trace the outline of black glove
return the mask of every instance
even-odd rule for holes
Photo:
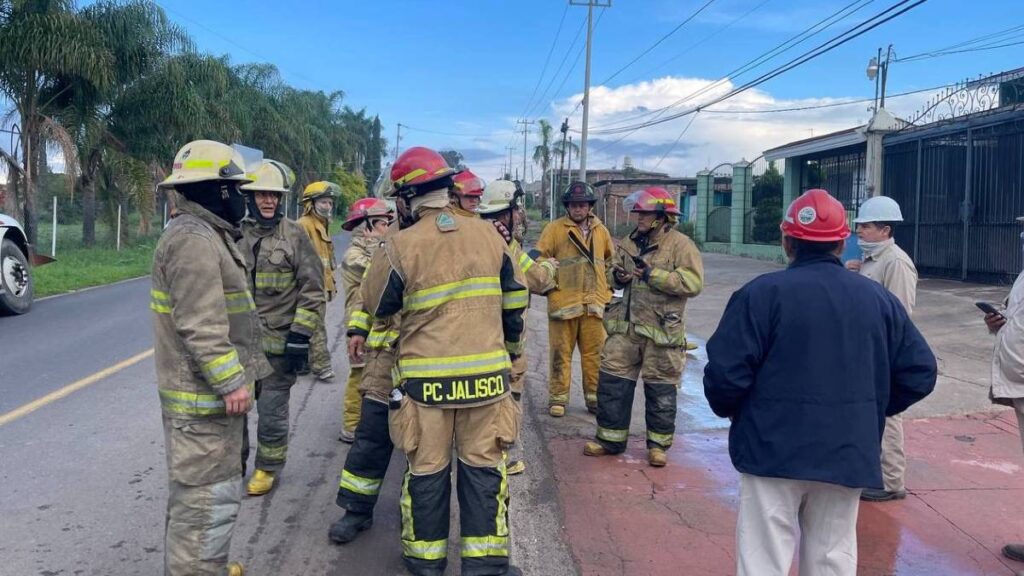
[[[309,343],[310,337],[296,332],[289,332],[286,339],[285,354],[287,361],[289,372],[294,373],[304,372],[308,364],[309,348]]]

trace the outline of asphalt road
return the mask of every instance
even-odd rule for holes
[[[166,471],[161,423],[152,357],[146,357],[112,374],[97,379],[94,374],[149,350],[152,345],[148,277],[37,302],[28,316],[0,318],[0,417],[92,375],[96,381],[0,426],[0,575],[149,575],[162,573],[164,511],[166,503]],[[288,464],[273,494],[244,500],[232,545],[232,558],[245,562],[248,575],[404,574],[399,555],[399,480],[405,460],[395,456],[378,508],[374,527],[353,544],[340,548],[327,540],[328,526],[342,514],[334,503],[338,476],[349,446],[337,440],[347,364],[339,336],[343,313],[341,302],[335,300],[328,312],[329,337],[338,379],[332,384],[312,383],[308,377],[299,379],[291,399],[292,436]],[[513,559],[529,574],[561,575],[577,573],[562,533],[556,490],[551,483],[550,461],[536,429],[536,418],[526,418],[522,439],[532,467],[526,475],[511,480],[512,497]],[[451,550],[449,574],[458,574],[458,551]],[[340,237],[335,243],[340,256],[348,241]],[[451,523],[457,535],[457,517]]]

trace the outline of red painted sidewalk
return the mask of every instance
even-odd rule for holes
[[[728,458],[726,431],[677,434],[668,466],[662,469],[648,467],[643,439],[634,436],[625,455],[591,459],[582,455],[583,439],[569,437],[551,438],[550,445],[568,538],[574,556],[585,575],[688,576],[733,574],[738,477]],[[1024,566],[1001,557],[1000,548],[1009,541],[1024,542],[1024,455],[1014,413],[1007,411],[963,416],[905,421],[909,496],[904,501],[861,505],[858,527],[860,575],[957,575],[1013,575]]]

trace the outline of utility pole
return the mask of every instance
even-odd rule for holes
[[[523,180],[525,180],[527,172],[526,173],[527,159],[527,138],[529,126],[536,121],[521,119],[516,122],[522,125],[523,141],[523,173],[522,171]]]
[[[570,0],[570,5],[587,6],[588,10],[586,45],[585,78],[581,135],[579,180],[586,183],[586,161],[590,98],[591,54],[593,23],[593,7],[611,8],[611,0]]]
[[[567,134],[569,129],[568,118],[565,118],[561,126],[560,130],[562,134],[562,144],[561,148],[558,184],[558,188],[560,189],[564,186],[562,181],[564,174]]]
[[[398,122],[396,129],[396,138],[394,156],[394,161],[397,161],[398,156],[400,148],[401,133],[401,129],[402,125]]]
[[[511,180],[512,174],[512,156],[514,147],[510,145],[505,148],[508,150],[509,156],[508,165],[508,169],[507,174]]]

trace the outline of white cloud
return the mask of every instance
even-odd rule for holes
[[[734,84],[727,82],[717,85],[711,80],[698,78],[665,77],[612,88],[600,86],[591,89],[590,133],[588,151],[588,168],[621,166],[625,155],[631,155],[634,166],[652,170],[690,120],[688,116],[637,131],[622,138],[624,134],[600,134],[600,128],[632,125],[651,119],[653,115],[641,116],[642,112],[660,109],[702,90],[703,94],[669,111],[666,115],[704,104],[732,89]],[[849,128],[866,122],[870,115],[868,102],[828,108],[772,114],[729,114],[701,112],[677,145],[660,164],[657,170],[676,175],[692,175],[701,169],[722,163],[756,158],[765,150],[797,140]],[[781,99],[763,90],[752,89],[714,106],[709,110],[759,110],[823,105],[848,99],[827,98]],[[571,112],[570,125],[579,128],[582,112],[575,108],[583,94],[575,94],[551,105],[554,118],[562,118]],[[909,114],[927,99],[927,93],[888,101],[890,111],[900,116]]]

